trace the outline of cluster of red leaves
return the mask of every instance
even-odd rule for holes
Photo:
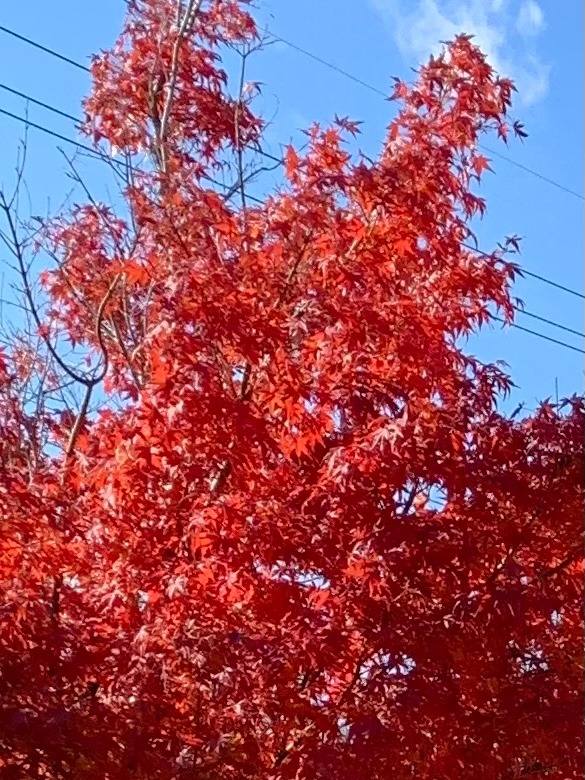
[[[530,418],[511,422],[496,411],[495,400],[511,386],[504,372],[463,352],[459,339],[487,321],[495,306],[512,319],[509,287],[517,268],[496,254],[489,262],[463,248],[470,219],[485,207],[470,188],[488,164],[476,151],[479,135],[493,128],[505,138],[512,84],[497,78],[470,40],[460,36],[422,70],[415,86],[396,85],[401,108],[378,160],[353,162],[342,141],[356,124],[341,119],[329,129],[311,128],[307,152],[286,152],[287,187],[261,205],[239,210],[184,171],[186,142],[204,172],[207,158],[240,142],[214,46],[229,38],[245,40],[254,34],[253,23],[236,2],[209,2],[184,50],[169,130],[164,188],[155,175],[138,177],[126,190],[129,221],[91,203],[48,228],[47,245],[60,259],[59,270],[44,277],[52,324],[71,340],[108,353],[105,393],[127,400],[88,419],[73,454],[28,467],[25,448],[0,450],[0,760],[4,778],[319,779],[581,777],[582,625],[583,403],[573,399],[564,414],[546,403]],[[94,65],[95,89],[86,107],[96,133],[128,151],[152,147],[150,87],[173,55],[172,3],[153,0],[133,4],[120,43]],[[0,363],[0,431],[16,441],[21,420],[10,404],[10,357]]]
[[[181,174],[187,164],[202,158],[206,162],[212,161],[225,142],[237,140],[234,121],[235,101],[226,94],[227,75],[220,65],[216,47],[221,43],[234,45],[254,42],[256,30],[253,20],[242,8],[239,0],[197,0],[193,4],[194,23],[190,32],[177,46],[180,28],[176,0],[131,0],[123,32],[112,49],[95,58],[91,67],[95,88],[85,103],[88,131],[96,142],[105,139],[116,149],[128,152],[152,151],[160,125],[165,119],[165,102],[170,89],[175,94],[168,120],[169,142],[173,150],[174,173]],[[238,141],[248,143],[257,136],[261,124],[245,106],[239,106]],[[169,75],[176,61],[177,67],[171,83]]]

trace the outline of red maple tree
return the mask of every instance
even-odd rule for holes
[[[269,197],[254,200],[248,191],[264,130],[243,79],[232,97],[218,54],[227,46],[240,51],[243,63],[259,40],[253,19],[238,0],[132,0],[117,45],[93,61],[93,90],[85,105],[88,135],[124,153],[120,209],[100,204],[87,191],[87,202],[43,226],[32,248],[58,261],[41,276],[45,302],[36,305],[16,221],[8,199],[3,205],[37,335],[0,353],[0,761],[3,778],[342,780],[394,778],[497,779],[528,777],[577,779],[582,773],[583,402],[575,397],[561,407],[544,402],[533,416],[512,420],[497,411],[497,400],[512,384],[505,372],[466,353],[461,341],[500,312],[508,323],[513,317],[512,283],[518,269],[500,249],[487,259],[469,250],[470,221],[486,207],[473,189],[489,162],[477,151],[483,133],[523,131],[507,119],[514,85],[497,76],[468,37],[460,36],[420,70],[414,86],[397,81],[394,96],[400,107],[376,161],[351,156],[344,142],[358,127],[346,118],[308,131],[307,147],[284,154],[285,185]],[[48,403],[66,383],[78,386],[77,402],[55,407]],[[65,357],[65,347],[82,349],[89,367],[82,369]]]

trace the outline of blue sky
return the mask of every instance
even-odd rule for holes
[[[498,69],[515,79],[520,90],[514,110],[530,134],[524,145],[514,141],[508,150],[491,138],[486,144],[580,194],[583,188],[583,5],[524,0],[304,0],[288,3],[262,0],[255,17],[277,35],[333,63],[380,90],[388,91],[391,76],[411,77],[411,68],[426,58],[432,49],[458,31],[473,33]],[[496,175],[488,174],[482,189],[488,203],[488,213],[479,229],[480,243],[485,250],[512,232],[524,236],[521,263],[531,271],[583,292],[583,201],[496,157],[491,163]],[[395,109],[391,102],[280,42],[255,56],[249,77],[263,82],[263,114],[275,117],[266,137],[270,150],[277,155],[281,143],[300,139],[299,131],[315,120],[326,123],[336,114],[363,121],[359,148],[374,157]],[[81,3],[77,0],[30,1],[26,3],[5,3],[0,11],[0,24],[84,63],[89,54],[110,45],[121,28],[124,0],[102,0],[98,3]],[[515,329],[504,332],[485,330],[471,341],[468,348],[485,360],[505,359],[518,386],[509,404],[523,401],[532,408],[538,399],[554,395],[556,376],[561,396],[583,389],[583,356]],[[89,87],[88,75],[0,32],[0,82],[75,115],[80,113],[80,102]],[[58,208],[73,186],[66,176],[66,163],[56,147],[61,143],[32,129],[29,136],[26,176],[33,215]],[[582,332],[583,328],[583,301],[530,278],[518,281],[515,291],[530,311]],[[1,148],[0,183],[10,184],[23,126],[0,115]],[[97,197],[107,199],[112,180],[102,162],[82,162],[85,177]],[[72,123],[30,105],[28,118],[74,138]],[[518,324],[582,347],[580,338],[519,315]],[[22,115],[26,108],[24,101],[0,89],[0,108]],[[8,277],[5,273],[3,296],[8,297]]]

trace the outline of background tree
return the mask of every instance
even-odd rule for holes
[[[512,382],[500,366],[484,364],[464,351],[463,339],[500,312],[509,323],[514,315],[510,286],[518,269],[500,248],[486,261],[465,246],[474,238],[469,224],[486,206],[473,189],[489,162],[476,150],[483,133],[524,132],[506,119],[514,86],[496,75],[470,39],[461,35],[419,71],[416,85],[395,82],[399,109],[377,160],[351,157],[343,142],[358,129],[348,118],[308,130],[307,149],[285,151],[285,186],[265,199],[252,198],[248,186],[261,167],[263,121],[254,115],[244,67],[259,38],[243,2],[142,0],[129,3],[126,25],[114,48],[93,60],[93,91],[86,103],[86,133],[122,153],[120,211],[92,199],[23,235],[13,201],[4,195],[5,237],[17,263],[31,328],[2,353],[0,365],[0,577],[3,596],[0,649],[0,759],[5,778],[448,778],[579,777],[581,772],[582,626],[583,403],[575,397],[560,407],[545,402],[534,416],[510,421],[496,405]],[[234,98],[218,55],[227,48],[240,54],[242,69]],[[55,260],[40,278],[41,295],[29,277],[29,254]]]

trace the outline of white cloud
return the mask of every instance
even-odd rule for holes
[[[535,0],[475,0],[370,0],[375,9],[380,13],[403,56],[410,61],[415,57],[420,62],[426,61],[431,53],[436,54],[442,49],[441,41],[449,40],[459,33],[467,33],[475,36],[475,42],[482,49],[497,72],[514,80],[519,91],[519,101],[527,106],[545,97],[548,87],[549,67],[537,57],[536,39],[545,26],[544,13]]]
[[[521,35],[528,36],[534,36],[541,32],[544,26],[544,14],[540,6],[533,0],[526,0],[522,4],[518,13],[516,24],[516,28]]]

